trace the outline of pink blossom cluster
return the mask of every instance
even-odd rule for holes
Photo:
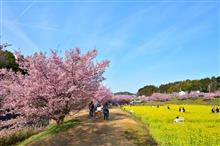
[[[172,95],[171,94],[157,93],[153,93],[152,95],[147,97],[143,95],[142,96],[138,96],[138,98],[139,98],[141,102],[156,101],[167,101],[171,99],[172,97]]]
[[[177,97],[179,99],[186,99],[190,97],[188,95],[190,94],[186,93],[182,94],[175,92],[171,94],[173,98],[174,97]]]
[[[167,101],[174,97],[178,97],[176,98],[180,99],[197,98],[213,99],[215,97],[220,97],[220,91],[218,91],[214,93],[206,93],[194,91],[189,93],[185,92],[184,94],[177,93],[175,92],[171,94],[159,93],[154,93],[150,96],[147,97],[143,95],[142,96],[138,96],[138,98],[139,98],[141,102],[156,101]]]
[[[150,101],[150,98],[145,96],[146,95],[142,95],[137,97],[139,98],[141,102],[146,102]]]
[[[172,98],[171,94],[157,93],[153,93],[149,98],[150,100],[157,101],[166,101],[170,100],[171,96]]]
[[[195,91],[193,91],[189,93],[186,92],[183,94],[182,95],[178,93],[172,93],[172,97],[178,97],[180,99],[196,98],[199,98],[212,99],[216,97],[220,97],[220,91],[219,91],[212,93],[206,93]]]
[[[100,85],[96,93],[95,93],[93,101],[96,102],[98,102],[104,104],[108,102],[110,102],[111,98],[112,100],[113,94],[110,89],[103,85]]]
[[[18,72],[16,73],[10,70],[0,69],[0,94],[3,98],[3,109],[10,109],[10,112],[21,113],[17,118],[1,122],[1,124],[20,126],[36,123],[41,119],[54,119],[59,124],[63,122],[64,117],[72,111],[77,111],[83,108],[95,97],[101,94],[101,97],[110,96],[110,91],[100,84],[104,79],[103,74],[106,68],[109,64],[109,61],[94,62],[93,61],[97,54],[96,50],[90,51],[82,55],[79,49],[71,49],[65,53],[64,57],[58,56],[56,52],[52,51],[50,55],[48,56],[42,53],[35,53],[34,55],[22,58],[21,55],[17,54],[17,61],[20,67],[28,73],[24,74]]]
[[[117,105],[130,104],[131,100],[132,100],[133,96],[129,95],[116,95],[112,97],[110,101],[113,105]]]

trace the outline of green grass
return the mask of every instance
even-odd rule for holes
[[[122,108],[128,111],[132,111],[133,115],[145,123],[148,128],[149,126],[150,133],[157,142],[162,146],[220,146],[220,114],[211,114],[211,105],[184,105],[185,109],[186,109],[186,113],[179,113],[178,109],[180,105],[169,104],[170,110],[167,109],[167,106],[162,106],[159,108],[148,106],[125,106]],[[176,116],[182,116],[186,119],[184,123],[172,123]]]
[[[56,134],[57,133],[61,132],[73,127],[81,122],[77,119],[72,119],[67,121],[66,121],[62,124],[61,125],[57,125],[53,124],[51,125],[44,131],[32,136],[29,138],[18,144],[16,145],[20,146],[24,146],[28,144],[33,142],[38,141],[51,136]]]

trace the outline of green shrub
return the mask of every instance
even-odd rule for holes
[[[24,128],[26,129],[21,129],[17,130],[13,129],[11,130],[7,130],[1,131],[0,138],[0,146],[7,146],[15,144],[24,140],[25,139],[29,138],[31,136],[40,132],[42,130],[38,129],[30,128]]]

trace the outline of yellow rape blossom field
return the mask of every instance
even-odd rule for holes
[[[180,105],[166,105],[161,106],[158,108],[155,106],[136,106],[122,106],[123,109],[129,112],[137,118],[141,120],[150,129],[150,133],[153,137],[158,143],[159,145],[164,146],[220,146],[220,114],[214,113],[211,112],[211,105],[183,105],[187,112],[183,113],[180,113],[179,110]],[[174,123],[174,119],[178,116],[183,117],[185,122]],[[168,110],[168,106],[171,108]]]

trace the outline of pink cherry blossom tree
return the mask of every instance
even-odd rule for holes
[[[19,54],[16,55],[20,67],[27,72],[25,75],[19,72],[15,73],[14,72],[2,69],[0,71],[1,80],[0,81],[0,92],[3,97],[4,107],[6,109],[10,109],[11,111],[21,113],[16,119],[8,120],[6,124],[23,125],[36,122],[39,120],[37,119],[45,118],[54,119],[59,124],[63,122],[65,115],[69,114],[72,111],[77,111],[85,107],[100,87],[100,83],[104,80],[103,74],[106,68],[109,64],[109,61],[94,62],[93,61],[97,54],[96,50],[89,51],[85,54],[81,54],[79,49],[72,49],[65,52],[65,57],[61,57],[56,54],[56,52],[51,51],[51,55],[47,56],[41,53],[36,53],[31,56],[19,58]]]
[[[204,98],[209,100],[214,99],[214,97],[217,95],[214,93],[204,93],[203,96],[204,94]]]
[[[129,95],[116,95],[111,98],[111,103],[115,105],[121,105],[126,104],[130,104],[130,103],[132,100],[133,96]]]
[[[103,85],[100,85],[97,91],[94,96],[94,102],[98,102],[104,104],[110,101],[113,95],[113,94],[110,89]]]
[[[143,96],[138,96],[138,98],[139,98],[141,102],[147,102],[151,99],[150,98],[145,96],[146,95],[141,95]]]
[[[220,97],[220,91],[216,91],[215,94],[216,97]]]
[[[167,101],[171,99],[172,97],[172,95],[170,94],[157,93],[153,93],[149,98],[149,100],[156,101]]]

